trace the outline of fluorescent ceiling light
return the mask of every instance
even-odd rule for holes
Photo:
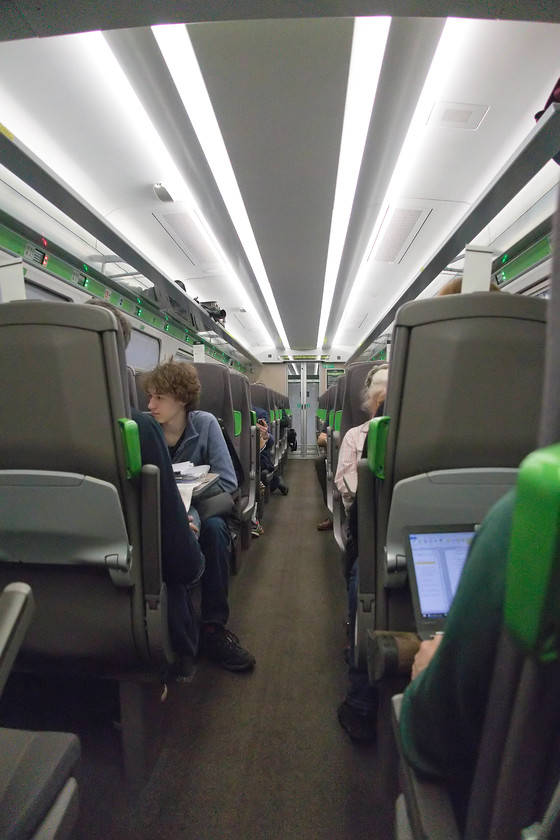
[[[195,200],[189,188],[175,164],[164,143],[147,114],[126,76],[104,38],[105,53],[102,57],[102,65],[106,70],[109,83],[121,88],[123,107],[139,130],[138,135],[144,134],[151,149],[155,148],[164,170],[167,174],[161,180],[169,190],[175,201],[186,202],[189,213],[199,231],[213,250],[228,276],[235,280],[241,289],[241,284],[212,229]],[[264,342],[268,345],[274,345],[272,340],[254,309],[253,316],[260,328]],[[90,33],[95,36],[100,33]]]
[[[229,275],[235,275],[218,242],[173,159],[102,33],[97,31],[75,35],[64,36],[66,47],[74,53],[76,62],[82,62],[84,54],[88,56],[88,65],[94,73],[95,83],[110,105],[118,110],[123,136],[132,137],[134,144],[159,172],[161,181],[167,186],[175,201],[183,202],[201,234],[206,240]],[[89,175],[77,166],[67,148],[57,143],[33,118],[33,110],[24,110],[18,102],[12,101],[7,90],[2,102],[2,119],[13,133],[102,217],[109,218],[115,207]],[[145,243],[145,235],[138,225],[122,215],[118,223],[112,222],[115,228],[132,243]],[[255,311],[254,316],[266,345],[273,346],[272,340]],[[146,257],[160,267],[166,263],[166,254],[151,253]],[[136,246],[141,254],[143,248]]]
[[[322,347],[349,222],[366,140],[388,35],[391,19],[387,17],[364,17],[355,19],[340,153],[325,274],[321,312],[316,347]]]
[[[186,26],[182,24],[154,25],[152,30],[201,145],[263,295],[279,333],[282,343],[288,348],[289,344],[266,271],[219,127]]]
[[[444,84],[448,85],[450,77],[459,69],[463,46],[471,34],[471,21],[459,19],[448,19],[441,36],[429,71],[415,110],[386,194],[382,203],[352,289],[348,297],[348,302],[332,345],[338,345],[350,311],[350,301],[360,294],[360,290],[365,278],[367,263],[375,257],[376,251],[383,239],[383,234],[392,217],[389,209],[394,199],[402,194],[404,186],[410,174],[417,165],[418,156],[423,152],[421,140],[426,130],[426,125],[434,104],[440,97],[440,92]],[[358,344],[364,341],[371,328],[370,326]],[[385,311],[389,311],[394,302],[393,300]]]

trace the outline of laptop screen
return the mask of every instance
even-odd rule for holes
[[[473,524],[463,526],[445,526],[436,530],[410,529],[407,534],[409,553],[408,563],[414,604],[419,632],[423,629],[427,633],[441,628],[452,603],[475,530]]]

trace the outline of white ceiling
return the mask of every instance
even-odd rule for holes
[[[0,42],[0,123],[116,231],[172,281],[183,280],[190,297],[217,301],[227,312],[226,329],[255,356],[269,362],[286,355],[323,353],[333,359],[349,357],[416,277],[431,255],[534,126],[533,114],[542,107],[560,72],[560,24],[486,20],[454,21],[449,51],[442,57],[435,84],[421,114],[419,135],[406,154],[408,173],[392,193],[390,214],[396,211],[392,242],[385,241],[364,269],[360,268],[444,27],[444,19],[393,18],[330,311],[319,345],[318,334],[338,167],[354,24],[352,17],[219,21],[187,26],[274,298],[272,304],[258,284],[259,269],[241,242],[150,28]],[[78,227],[11,173],[0,166],[0,207],[83,259],[110,252],[94,234]],[[559,169],[551,162],[515,205],[481,233],[478,243],[505,249],[551,213]],[[177,170],[188,185],[230,264],[227,268],[193,222],[189,202],[160,203],[151,188],[157,182],[170,183]],[[115,275],[133,271],[130,264],[114,263],[106,268]],[[129,105],[137,97],[144,111],[129,114]]]

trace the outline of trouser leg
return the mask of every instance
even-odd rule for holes
[[[350,574],[348,584],[348,596],[350,639],[348,675],[350,686],[346,699],[347,703],[362,712],[376,712],[378,701],[377,689],[369,683],[367,668],[362,670],[355,666],[355,657],[354,632],[356,616],[359,585],[358,571],[359,572],[358,562],[356,559]]]
[[[326,455],[322,454],[315,459],[315,467],[317,476],[320,486],[325,505],[327,507],[327,487],[326,464]]]
[[[228,527],[226,522],[220,515],[209,518],[202,523],[199,540],[200,547],[205,557],[206,564],[204,573],[201,579],[201,615],[202,621],[226,625],[229,617],[228,591],[230,568],[230,539]]]

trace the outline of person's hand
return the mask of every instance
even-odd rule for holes
[[[439,646],[443,637],[443,634],[438,634],[431,639],[422,642],[414,658],[412,667],[411,680],[413,680],[428,666]]]
[[[190,529],[196,534],[200,533],[198,528],[194,523],[194,519],[193,517],[189,515],[188,517]]]
[[[265,420],[259,419],[257,422],[258,428],[262,439],[266,441],[269,436],[267,425]]]

